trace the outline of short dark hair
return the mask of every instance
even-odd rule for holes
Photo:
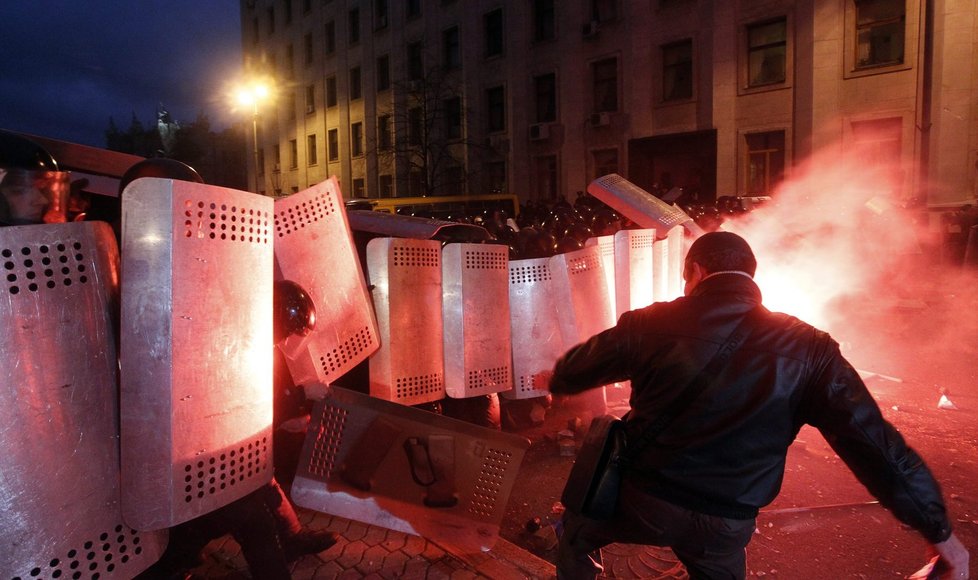
[[[752,250],[747,242],[740,236],[730,232],[718,231],[705,234],[693,242],[686,256],[686,266],[693,262],[700,264],[709,273],[725,271],[742,271],[753,277],[756,270],[756,260]]]

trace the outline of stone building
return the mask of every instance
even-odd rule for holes
[[[276,98],[258,109],[258,184],[262,192],[287,194],[336,174],[349,198],[513,192],[525,200],[573,196],[597,176],[616,171],[648,190],[664,191],[675,185],[704,202],[723,195],[766,196],[802,162],[821,150],[857,157],[870,166],[887,166],[888,188],[896,200],[926,199],[930,205],[950,207],[972,202],[978,193],[978,6],[971,0],[241,0],[245,70],[274,82]]]

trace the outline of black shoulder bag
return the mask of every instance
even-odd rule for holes
[[[562,494],[561,501],[567,509],[593,519],[609,519],[614,515],[617,503],[622,470],[633,460],[684,410],[715,381],[715,377],[725,366],[750,333],[757,308],[746,314],[712,358],[674,401],[643,432],[630,446],[625,440],[624,421],[608,414],[594,419],[587,432]]]

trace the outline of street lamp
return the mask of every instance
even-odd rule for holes
[[[259,82],[255,82],[248,85],[243,86],[238,89],[236,94],[238,103],[244,107],[251,107],[253,111],[253,134],[254,146],[253,150],[255,174],[255,193],[259,192],[259,157],[258,132],[259,104],[267,99],[270,94],[270,89],[266,84]]]

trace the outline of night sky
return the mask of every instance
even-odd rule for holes
[[[241,74],[240,0],[4,0],[0,12],[0,128],[100,147],[105,147],[104,134],[111,116],[120,130],[128,129],[134,113],[144,125],[154,123],[160,102],[179,123],[193,122],[200,113],[208,115],[214,128],[220,130],[237,120],[229,94]]]

